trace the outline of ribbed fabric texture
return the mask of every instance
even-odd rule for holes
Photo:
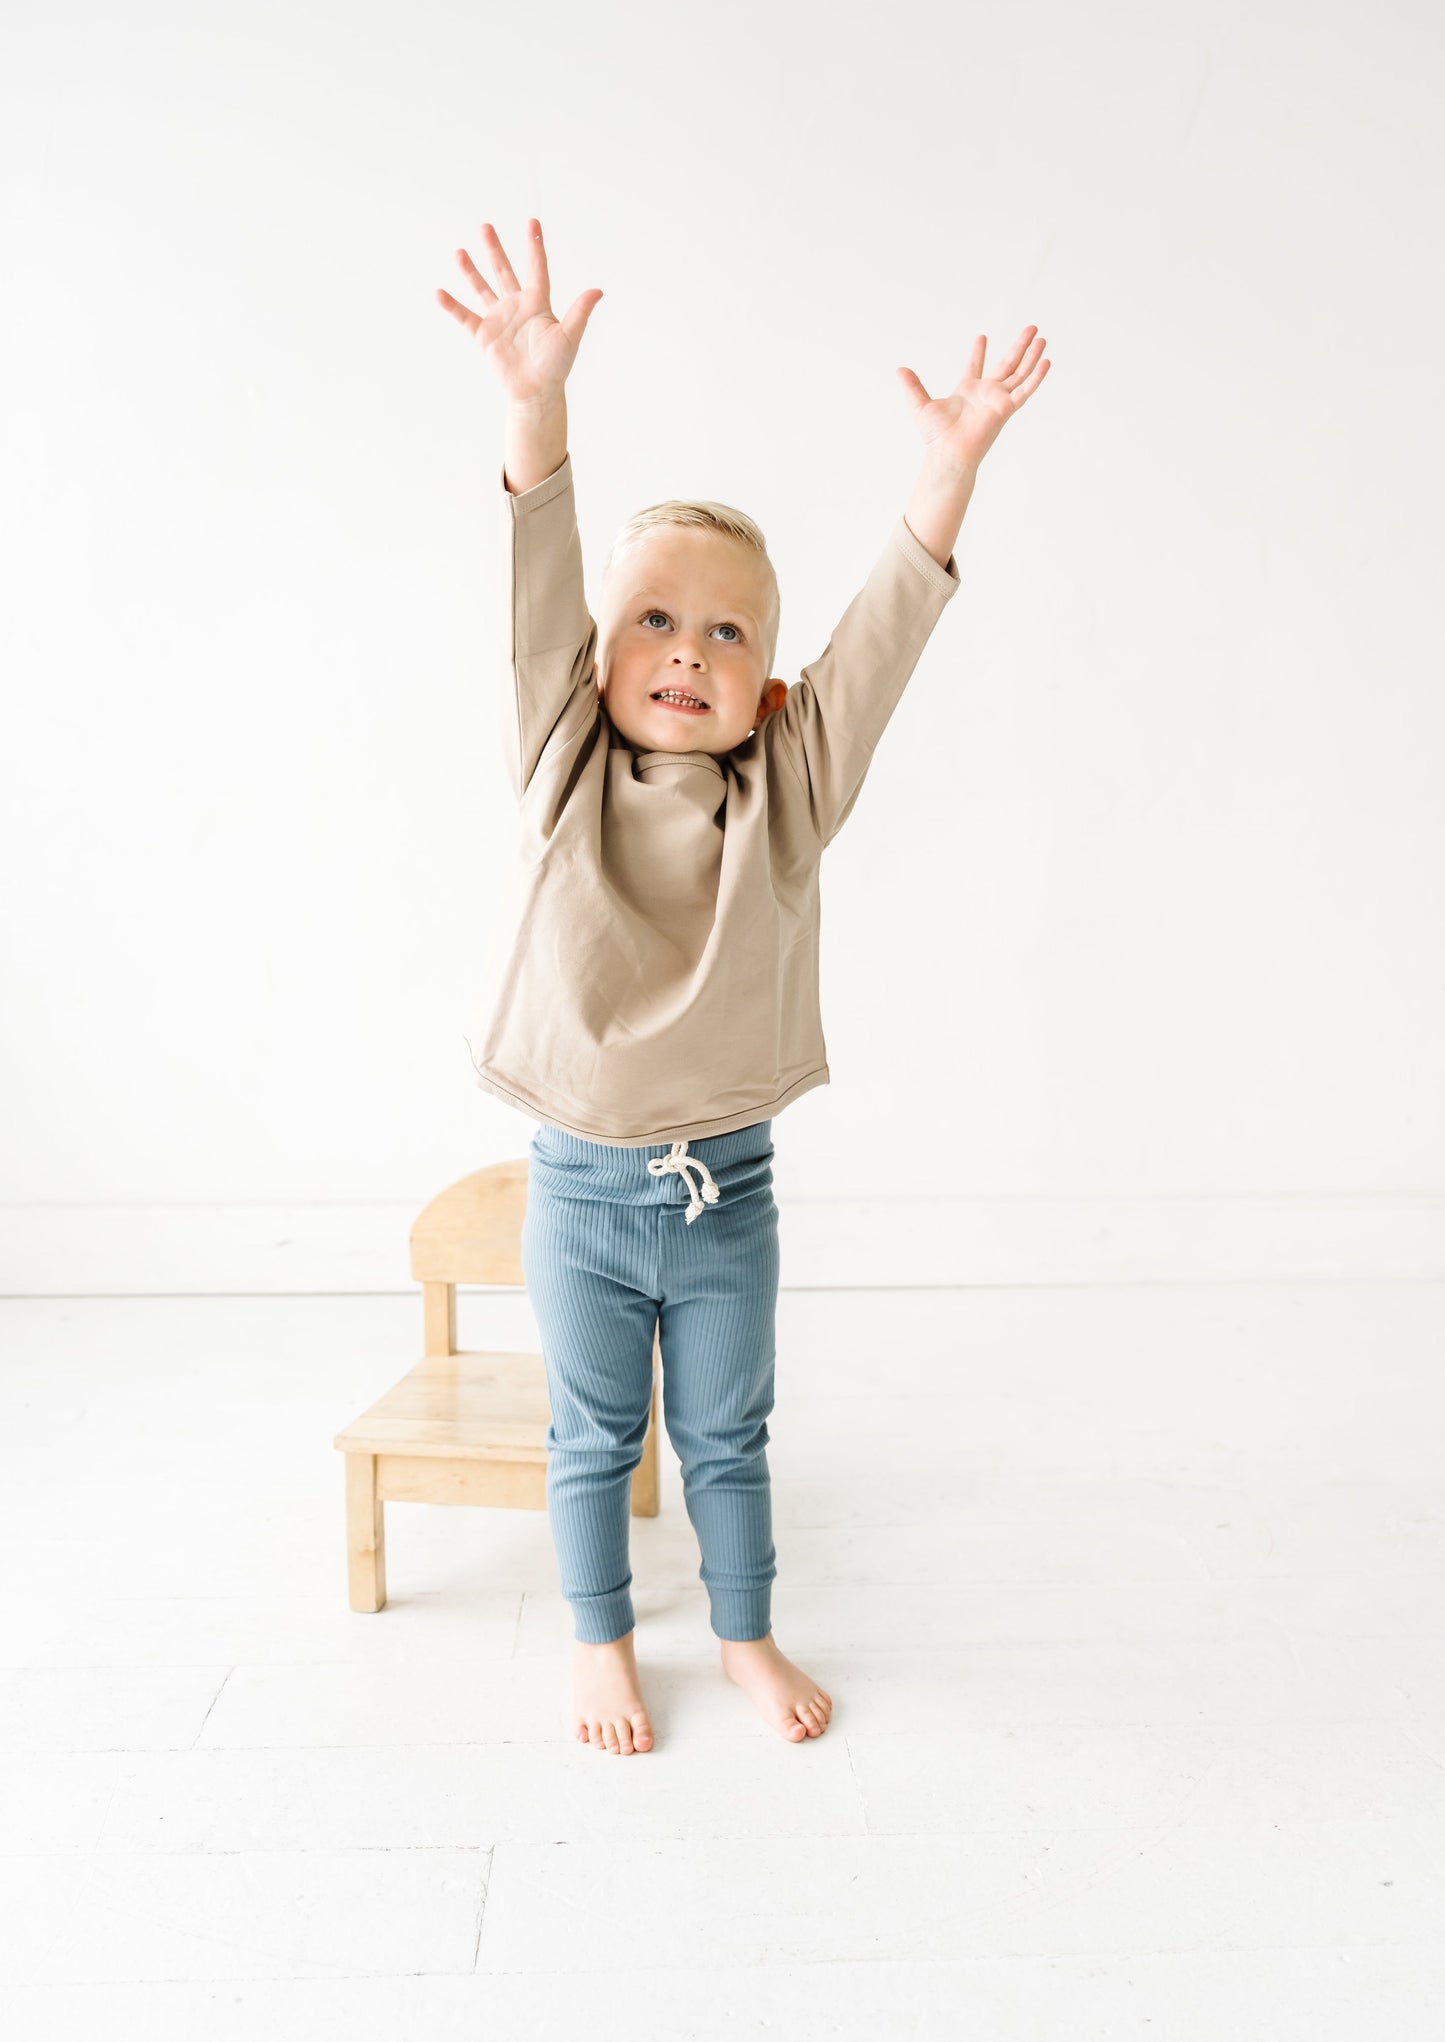
[[[547,1436],[547,1505],[564,1595],[572,1609],[577,1640],[606,1643],[634,1628],[629,1543],[631,1476],[641,1457],[650,1407],[654,1331],[660,1335],[664,1424],[681,1466],[686,1506],[698,1539],[714,1634],[737,1641],[767,1636],[775,1565],[767,1447],[775,1381],[775,1323],[780,1261],[770,1119],[747,1127],[685,1144],[694,1188],[704,1163],[720,1195],[687,1221],[694,1195],[685,1176],[647,1166],[676,1152],[674,1144],[628,1148],[596,1143],[543,1123],[529,1145],[528,1200],[521,1241],[523,1276],[542,1338],[551,1414]]]

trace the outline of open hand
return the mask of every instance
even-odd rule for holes
[[[436,300],[476,338],[498,375],[509,400],[530,403],[552,396],[564,386],[582,335],[602,290],[594,288],[580,293],[560,322],[551,311],[549,274],[540,221],[528,220],[527,285],[521,285],[492,225],[484,222],[481,229],[498,283],[495,290],[480,273],[464,248],[456,251],[457,260],[483,300],[482,313],[475,312],[438,287]]]
[[[1046,375],[1051,363],[1041,355],[1046,343],[1035,326],[1024,327],[1010,352],[988,377],[984,375],[986,335],[976,336],[968,367],[950,395],[931,399],[918,377],[907,367],[898,368],[919,429],[929,453],[963,473],[975,469],[1009,417],[1021,408]]]

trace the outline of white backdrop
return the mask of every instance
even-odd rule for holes
[[[408,1214],[468,1168],[523,1152],[534,1123],[474,1087],[467,1052],[498,961],[515,819],[493,739],[502,412],[494,378],[434,292],[467,293],[453,254],[489,218],[520,265],[528,213],[543,221],[559,315],[584,287],[603,288],[568,391],[589,595],[620,520],[667,494],[721,497],[759,518],[781,577],[781,677],[815,657],[909,497],[921,449],[895,366],[950,387],[980,330],[994,352],[1036,322],[1054,367],[987,457],[956,550],[962,578],[823,869],[823,1010],[833,1081],[776,1118],[777,1189],[821,1275],[858,1283],[1200,1271],[1159,1244],[1231,1235],[1252,1272],[1443,1273],[1445,726],[1440,677],[1440,14],[1424,5],[1305,5],[940,7],[829,16],[810,6],[469,8],[456,5],[29,5],[4,28],[4,723],[3,1288],[404,1287]]]

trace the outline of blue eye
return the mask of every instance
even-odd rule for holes
[[[665,623],[667,619],[666,613],[655,609],[643,614],[642,622],[647,626],[654,617],[662,617]],[[734,640],[728,642],[741,642],[741,635],[739,628],[729,623],[724,623],[715,628],[731,630],[735,635]]]

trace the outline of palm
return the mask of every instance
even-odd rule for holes
[[[1008,420],[1040,384],[1051,365],[1041,356],[1045,343],[1034,327],[1025,327],[1003,362],[988,376],[983,375],[987,336],[977,335],[967,369],[950,394],[932,399],[911,369],[899,369],[921,435],[929,451],[962,469],[975,469]]]
[[[476,336],[486,356],[493,362],[512,396],[534,393],[517,385],[546,384],[565,380],[576,353],[576,344],[537,291],[529,289],[499,297],[495,310],[482,321]]]
[[[598,289],[581,292],[562,319],[555,318],[550,305],[550,280],[540,223],[533,218],[529,223],[528,277],[525,284],[519,281],[494,229],[486,222],[481,231],[489,245],[496,288],[483,277],[465,250],[456,250],[458,261],[485,302],[480,314],[463,305],[444,290],[437,289],[438,302],[467,327],[498,374],[508,397],[516,402],[536,399],[564,385],[592,310],[603,293]]]

